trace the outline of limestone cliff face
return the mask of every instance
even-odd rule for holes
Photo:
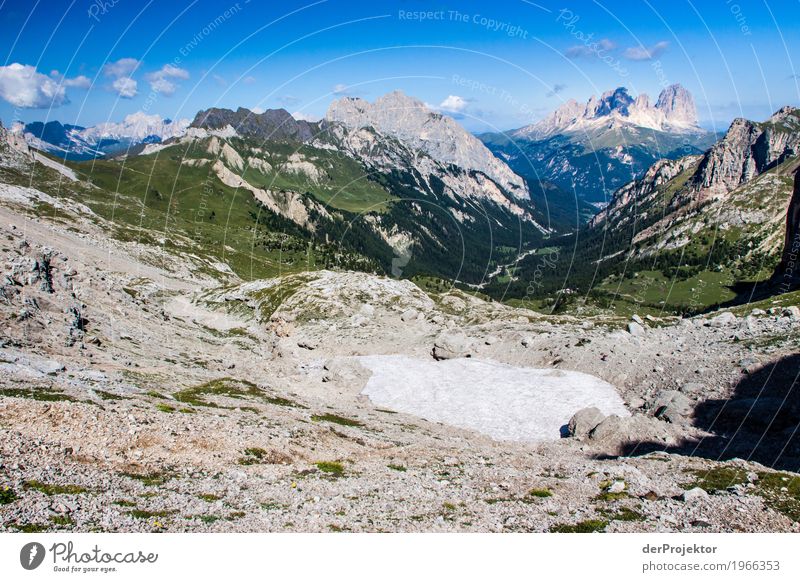
[[[710,200],[726,199],[731,192],[788,159],[800,154],[800,109],[784,107],[763,123],[737,118],[731,125],[725,136],[702,156],[687,156],[678,160],[660,160],[651,167],[640,180],[632,181],[617,190],[607,208],[594,217],[590,224],[595,226],[626,209],[633,204],[644,208],[658,187],[695,165],[690,176],[684,176],[684,182],[672,188],[673,196],[666,203],[666,215],[697,207]]]
[[[787,210],[786,231],[782,260],[775,272],[774,280],[777,284],[788,287],[800,283],[800,168],[795,173],[793,194]]]
[[[483,173],[514,198],[529,199],[529,192],[524,180],[517,175],[503,162],[494,156],[485,145],[451,118],[430,110],[424,103],[401,92],[396,91],[378,98],[373,104],[359,98],[343,98],[331,104],[324,120],[329,124],[340,124],[352,131],[370,127],[380,134],[394,138],[412,150],[424,153],[438,163],[457,166],[465,170],[476,170]]]
[[[699,201],[723,196],[738,186],[747,182],[764,171],[800,153],[800,110],[790,107],[783,107],[765,122],[755,122],[739,118],[734,121],[725,136],[711,148],[704,157],[690,183],[689,196],[695,196]],[[688,201],[684,197],[676,201],[680,204]]]

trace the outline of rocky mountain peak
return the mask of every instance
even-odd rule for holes
[[[259,114],[245,108],[239,107],[236,111],[220,108],[212,108],[198,112],[190,127],[218,130],[231,126],[239,135],[266,141],[287,142],[309,142],[319,131],[319,124],[296,119],[285,109],[270,109]]]
[[[340,124],[352,130],[369,127],[382,134],[395,138],[412,149],[423,152],[438,162],[455,165],[464,169],[480,171],[493,180],[510,194],[521,199],[529,197],[528,189],[523,179],[518,176],[503,162],[495,157],[484,144],[450,117],[431,110],[420,100],[406,95],[400,91],[395,91],[378,98],[373,104],[360,98],[346,97],[333,102],[326,113],[325,122],[329,124]]]
[[[692,180],[692,190],[700,201],[710,197],[723,196],[738,186],[800,152],[800,110],[790,107],[783,107],[766,121],[761,123],[739,118],[734,120],[723,138],[716,143],[706,154]]]
[[[634,103],[634,99],[628,94],[626,87],[621,87],[608,91],[602,94],[600,99],[597,103],[597,108],[593,113],[594,117],[608,116],[613,112],[618,112],[620,115],[627,116],[629,107]],[[587,114],[592,112],[586,111]]]
[[[573,100],[567,101],[552,113],[538,122],[512,132],[513,136],[531,139],[540,139],[563,133],[584,132],[602,127],[608,126],[609,122],[673,133],[698,133],[702,131],[697,124],[697,116],[694,101],[690,93],[679,84],[674,84],[662,90],[655,105],[651,105],[649,96],[643,92],[634,99],[625,87],[619,87],[605,92],[598,97],[593,96],[582,106]]]
[[[696,126],[698,122],[697,117],[696,107],[691,93],[679,84],[672,84],[662,90],[656,103],[655,108],[663,113],[666,120],[672,124],[687,126]]]

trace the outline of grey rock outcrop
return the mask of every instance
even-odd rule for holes
[[[229,125],[240,135],[265,141],[280,142],[308,142],[319,132],[319,124],[301,120],[297,120],[287,111],[283,109],[271,109],[259,114],[245,108],[240,107],[236,111],[220,108],[212,108],[198,112],[190,127],[210,129],[223,129]]]
[[[529,197],[528,189],[523,179],[518,176],[503,162],[497,158],[476,138],[450,117],[431,111],[423,102],[396,91],[378,98],[373,104],[359,98],[346,97],[331,104],[324,119],[329,123],[339,123],[351,129],[372,128],[378,132],[395,138],[414,149],[425,153],[438,162],[455,165],[468,170],[480,171],[493,180],[512,196],[525,199]]]
[[[691,400],[681,392],[673,390],[667,390],[659,393],[653,405],[654,413],[656,417],[671,423],[680,423],[685,422],[686,418],[692,413],[693,408]]]
[[[433,357],[438,360],[442,360],[463,357],[470,357],[473,345],[469,338],[462,334],[447,331],[442,333],[436,338],[432,352]]]
[[[738,186],[800,152],[800,110],[792,107],[784,107],[778,111],[765,122],[761,123],[739,118],[735,119],[724,137],[706,153],[690,183],[690,192],[694,193],[699,201],[712,197],[723,196]]]
[[[588,407],[580,410],[573,415],[568,424],[567,428],[569,436],[580,438],[586,436],[606,418],[604,414],[596,407]]]

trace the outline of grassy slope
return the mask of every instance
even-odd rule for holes
[[[321,268],[329,265],[334,255],[347,254],[321,242],[312,240],[294,224],[266,211],[247,190],[228,187],[208,173],[208,167],[194,168],[180,163],[184,157],[199,157],[196,143],[174,147],[155,155],[137,156],[124,160],[98,160],[66,163],[84,180],[88,180],[93,186],[52,179],[51,171],[37,164],[32,175],[6,170],[2,177],[6,182],[37,187],[53,196],[83,203],[111,225],[111,235],[120,240],[146,243],[161,247],[168,256],[190,254],[211,262],[226,263],[236,274],[245,279],[263,278]],[[57,218],[55,209],[48,216]],[[216,275],[210,268],[208,274]]]

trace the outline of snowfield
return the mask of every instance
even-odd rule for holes
[[[570,371],[516,367],[487,360],[460,358],[436,362],[398,355],[381,356],[363,356],[356,359],[373,374],[362,392],[376,405],[459,427],[478,431],[498,440],[531,441],[556,440],[560,438],[562,428],[576,411],[594,405],[607,415],[630,416],[613,385],[591,375]]]

